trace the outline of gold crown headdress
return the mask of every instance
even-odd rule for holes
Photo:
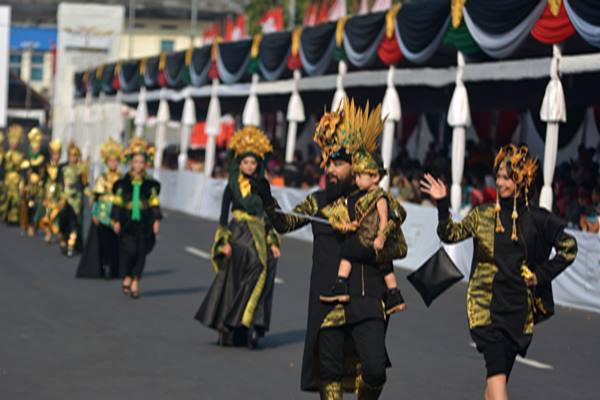
[[[27,135],[28,140],[30,144],[30,146],[40,146],[43,139],[43,134],[41,130],[37,127],[35,127],[31,129]]]
[[[54,139],[49,142],[48,147],[51,153],[57,154],[55,153],[60,153],[62,149],[62,144],[60,140],[58,139]]]
[[[497,172],[500,168],[505,167],[509,176],[515,183],[516,187],[514,195],[512,216],[513,224],[511,238],[514,242],[518,240],[516,225],[516,221],[518,217],[517,204],[517,198],[520,192],[524,191],[526,206],[529,207],[529,189],[532,184],[539,165],[537,158],[530,156],[527,146],[523,145],[517,147],[513,144],[508,144],[500,149],[497,154],[494,161],[494,171]],[[495,209],[496,213],[496,232],[504,232],[504,228],[501,223],[500,218],[500,214],[501,208],[499,200],[499,195],[497,192],[497,197]]]
[[[148,144],[143,138],[135,137],[130,141],[128,146],[124,149],[123,154],[126,161],[130,161],[133,156],[138,155],[144,155],[148,164],[152,162],[155,152],[154,146]]]
[[[322,166],[326,165],[329,160],[343,154],[352,155],[353,172],[371,172],[375,173],[379,171],[379,166],[372,156],[378,148],[377,141],[383,129],[383,123],[381,119],[381,104],[371,111],[368,102],[363,110],[355,104],[354,100],[349,100],[346,96],[339,110],[325,113],[317,126],[313,139],[322,148]]]
[[[268,138],[262,130],[254,126],[246,126],[235,132],[230,142],[229,146],[234,152],[236,157],[239,157],[245,154],[251,153],[263,160],[266,154],[272,151],[272,146]]]
[[[117,142],[112,138],[110,138],[105,142],[103,143],[100,149],[100,153],[101,157],[105,163],[111,158],[116,158],[114,159],[120,160],[123,152],[123,148],[121,144]]]
[[[74,141],[71,141],[69,144],[67,152],[69,156],[74,155],[78,157],[79,159],[81,156],[81,151],[80,149]]]
[[[22,142],[23,136],[23,128],[22,126],[17,124],[12,124],[8,129],[8,139],[9,143],[19,144]]]

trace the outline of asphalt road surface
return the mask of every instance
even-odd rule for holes
[[[216,224],[177,213],[167,212],[158,244],[148,260],[140,300],[132,300],[120,294],[120,281],[74,279],[77,258],[67,259],[60,255],[58,247],[44,244],[41,237],[33,239],[21,237],[17,228],[0,226],[0,399],[62,399],[128,399],[306,399],[318,396],[299,391],[300,368],[306,320],[311,243],[284,238],[275,292],[271,331],[256,350],[217,347],[215,333],[196,322],[193,317],[214,275],[206,254],[210,249]],[[382,399],[482,399],[485,372],[483,359],[472,346],[466,325],[464,284],[456,285],[427,310],[405,278],[405,271],[397,271],[408,306],[407,312],[392,317],[386,343],[394,367],[388,370],[388,381]],[[600,398],[598,383],[600,376],[600,315],[558,307],[556,317],[538,327],[527,359],[516,364],[509,386],[511,399],[546,400],[562,399],[577,400]]]

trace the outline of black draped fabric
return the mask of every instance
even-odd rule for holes
[[[85,89],[83,83],[83,77],[84,73],[82,72],[77,72],[79,73],[75,73],[74,77],[75,95],[76,98],[83,98],[85,95]]]
[[[600,5],[598,0],[569,0],[569,4],[572,10],[582,19],[595,26],[600,26]]]
[[[286,61],[290,49],[291,41],[291,33],[289,32],[278,32],[270,34],[264,36],[260,44],[259,57],[264,67],[270,71],[273,71],[280,67],[282,63]]]
[[[158,75],[159,57],[152,57],[147,59],[146,66],[146,72],[144,78],[144,83],[145,87],[149,89],[153,89],[158,87]]]
[[[139,73],[139,60],[132,60],[134,61],[123,62],[121,66],[121,72],[120,76],[121,90],[126,93],[134,92],[138,90],[140,86]]]
[[[228,42],[220,44],[219,49],[220,58],[227,71],[232,74],[237,74],[244,65],[244,63],[251,49],[252,41],[250,40],[239,40],[241,41]]]
[[[306,28],[302,31],[301,38],[301,44],[305,57],[311,64],[315,64],[320,61],[323,56],[326,52],[330,44],[334,37],[336,29],[336,22],[331,22],[312,27]]]
[[[242,318],[250,298],[263,270],[254,242],[252,234],[246,222],[242,220],[232,219],[229,225],[232,235],[230,242],[232,249],[232,256],[223,259],[221,267],[214,280],[195,317],[199,322],[210,328],[226,334],[233,334],[246,331],[248,327],[242,326]],[[270,249],[268,249],[267,272],[265,284],[252,320],[252,327],[261,338],[269,330],[276,266],[276,261],[272,256]]]
[[[91,69],[93,70],[88,71],[88,77],[87,90],[91,90],[92,96],[96,98],[99,94],[100,90],[100,83],[101,83],[96,77],[96,69]]]
[[[476,1],[468,1],[465,6],[472,20],[482,29],[486,32],[494,34],[502,34],[507,32],[514,28],[528,16],[539,3],[539,0],[478,0]]]
[[[567,122],[559,124],[558,147],[560,149],[568,145],[574,138],[582,124],[585,117],[586,109],[585,107],[567,107]],[[538,108],[530,111],[538,134],[543,141],[545,141],[547,127],[547,123],[541,120],[539,114]]]
[[[447,19],[450,11],[450,3],[446,0],[425,0],[427,1],[409,2],[400,9],[397,15],[397,26],[404,45],[412,52],[418,52],[429,46],[436,36],[439,33]]]
[[[196,86],[201,86],[205,84],[208,80],[208,67],[211,61],[211,48],[209,45],[194,49],[192,57],[190,68],[190,75],[192,75],[192,84]],[[193,79],[194,75],[199,79]]]
[[[116,64],[113,63],[105,65],[102,75],[101,82],[101,89],[103,93],[108,94],[114,94],[115,92],[112,86],[113,79],[114,75],[115,65]]]
[[[179,52],[173,53],[167,56],[165,70],[168,86],[170,88],[179,89],[183,87],[187,84],[183,79],[185,67],[185,59],[186,51],[181,51]]]
[[[116,278],[119,276],[118,251],[118,239],[112,228],[105,225],[92,223],[89,228],[83,252],[80,259],[76,274],[76,278]]]
[[[355,51],[361,53],[365,51],[370,47],[374,45],[378,45],[378,43],[374,43],[385,24],[386,12],[379,12],[349,18],[345,26],[344,32],[352,47]]]

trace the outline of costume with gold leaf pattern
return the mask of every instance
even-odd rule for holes
[[[276,264],[276,260],[272,256],[271,246],[279,247],[279,239],[266,215],[261,198],[253,191],[252,182],[264,177],[264,156],[272,150],[271,142],[258,127],[247,126],[233,134],[230,144],[236,158],[230,166],[229,180],[223,195],[220,223],[211,252],[211,262],[217,274],[209,290],[196,315],[196,319],[206,326],[219,332],[221,344],[233,344],[239,342],[251,345],[269,330]],[[241,171],[240,164],[246,157],[253,157],[257,163],[257,170],[249,177]],[[232,249],[232,253],[228,258],[223,255],[222,248],[228,244]],[[229,214],[230,206],[232,211],[230,221]]]
[[[3,165],[4,179],[2,190],[0,209],[0,219],[10,224],[18,224],[20,220],[20,193],[23,187],[23,181],[21,173],[21,167],[25,157],[23,153],[18,149],[23,139],[23,128],[19,125],[14,124],[9,126],[7,135],[8,139],[8,150],[5,152]]]

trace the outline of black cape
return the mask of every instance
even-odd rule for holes
[[[119,275],[118,252],[118,237],[110,227],[100,224],[91,223],[86,240],[85,247],[80,259],[76,274],[76,278],[117,278]]]

